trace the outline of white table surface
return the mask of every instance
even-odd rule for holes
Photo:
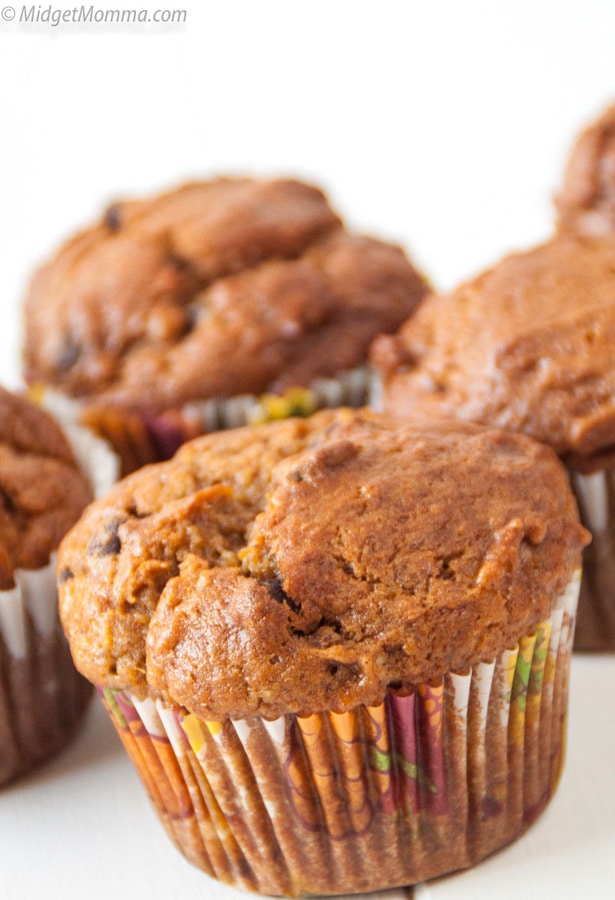
[[[547,238],[552,226],[551,200],[574,132],[615,96],[615,4],[588,0],[580,7],[553,2],[504,4],[474,0],[421,4],[403,0],[257,0],[172,0],[168,8],[185,8],[187,21],[180,26],[20,23],[21,4],[13,21],[7,21],[0,1],[0,383],[19,385],[20,302],[30,270],[77,227],[88,223],[115,196],[155,191],[183,179],[233,171],[295,174],[323,185],[351,224],[403,243],[439,288],[447,288],[497,259],[503,253]],[[187,896],[223,900],[241,897],[189,866],[165,836],[97,699],[73,744],[59,757],[0,793],[0,900],[106,900],[110,897],[155,900]],[[615,657],[573,659],[568,757],[559,791],[539,822],[519,842],[471,870],[416,889],[420,900],[612,899],[615,893]],[[134,8],[161,9],[164,2],[140,2]]]
[[[157,819],[100,701],[96,696],[80,734],[64,754],[0,793],[0,897],[4,900],[32,900],[36,898],[106,900],[110,897],[162,900],[189,896],[211,900],[240,900],[242,893],[212,880],[188,864],[170,842]],[[522,839],[471,870],[417,888],[417,900],[518,900],[578,900],[582,897],[604,900],[615,897],[615,811],[615,768],[612,761],[615,738],[615,659],[576,657],[571,687],[570,738],[565,770],[558,792],[541,818]],[[402,890],[378,895],[394,900],[407,896]]]

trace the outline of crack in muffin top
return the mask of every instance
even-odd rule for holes
[[[29,401],[0,387],[0,590],[8,590],[14,586],[15,569],[37,569],[47,564],[51,553],[91,499],[92,494],[86,478],[78,468],[68,442],[60,428],[49,415]]]
[[[292,179],[219,178],[213,181],[187,184],[148,200],[121,201],[110,206],[100,223],[75,236],[35,273],[25,300],[25,369],[28,382],[52,385],[66,393],[105,405],[159,413],[197,400],[308,385],[317,377],[334,375],[365,363],[369,343],[377,333],[397,329],[426,291],[426,284],[399,247],[370,237],[349,233],[320,190]]]
[[[171,461],[144,468],[116,485],[104,500],[95,502],[62,543],[58,564],[61,617],[77,667],[97,685],[129,690],[139,696],[163,696],[208,719],[305,713],[379,702],[388,688],[429,680],[495,656],[535,626],[570,580],[586,541],[561,463],[552,451],[525,437],[471,426],[444,428],[400,423],[369,411],[327,410],[304,420],[292,420],[208,435],[185,444]]]

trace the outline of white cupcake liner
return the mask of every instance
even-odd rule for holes
[[[120,473],[120,461],[108,442],[96,435],[89,429],[80,424],[81,407],[78,403],[54,391],[46,390],[41,397],[40,404],[58,423],[69,441],[76,460],[81,470],[87,477],[95,497],[101,497],[118,480]]]
[[[477,665],[465,673],[448,673],[436,684],[419,684],[402,694],[391,691],[379,706],[301,717],[289,715],[271,722],[261,719],[209,722],[159,700],[139,700],[123,691],[101,690],[104,702],[170,837],[187,858],[211,876],[244,889],[275,895],[339,894],[380,890],[414,883],[474,864],[523,833],[546,806],[558,783],[564,759],[569,665],[580,576],[578,572],[546,621],[495,660]]]
[[[291,389],[283,395],[243,395],[232,398],[216,398],[199,403],[187,404],[182,409],[182,413],[190,424],[203,433],[258,423],[274,418],[286,418],[294,414],[308,414],[318,409],[344,406],[359,407],[365,405],[369,394],[371,374],[369,367],[364,366],[340,373],[331,378],[317,378],[306,388]]]
[[[91,686],[74,669],[67,642],[61,628],[58,615],[54,552],[48,564],[35,570],[17,570],[14,577],[15,587],[0,592],[0,785],[23,773],[61,748],[71,736],[87,705],[91,694]],[[80,428],[60,423],[70,440],[74,453],[97,493],[101,493],[114,482],[118,468],[117,460],[107,447]]]
[[[282,395],[267,394],[257,395],[247,394],[229,398],[217,398],[185,404],[181,407],[158,414],[139,413],[97,406],[95,401],[88,403],[66,397],[49,388],[41,389],[43,405],[60,413],[65,421],[85,424],[89,430],[105,439],[122,459],[122,474],[126,474],[143,465],[169,458],[185,441],[202,434],[294,416],[307,416],[319,409],[349,406],[357,408],[366,404],[371,384],[371,370],[367,365],[342,372],[331,378],[318,378],[307,387],[290,388]]]

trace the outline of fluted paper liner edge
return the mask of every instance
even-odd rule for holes
[[[567,714],[568,674],[580,577],[579,571],[546,620],[495,661],[478,664],[466,673],[448,673],[436,684],[418,684],[403,694],[390,691],[381,705],[301,717],[290,715],[271,722],[261,719],[216,722],[204,721],[183,709],[149,699],[142,702],[122,691],[100,691],[111,717],[172,840],[190,861],[223,882],[260,893],[287,895],[353,893],[407,885],[472,865],[524,832],[545,807],[558,784],[564,757]]]
[[[59,622],[55,569],[56,557],[53,553],[48,564],[35,570],[16,570],[14,588],[0,591],[0,786],[22,774],[61,748],[72,734],[90,699],[91,687],[74,668],[69,648]],[[119,471],[117,458],[104,443],[73,423],[67,421],[53,409],[49,409],[69,439],[75,455],[96,496],[111,487]]]

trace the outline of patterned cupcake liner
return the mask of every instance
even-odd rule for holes
[[[276,720],[204,721],[184,709],[149,699],[142,702],[124,691],[99,690],[121,738],[170,837],[186,858],[211,876],[242,889],[284,896],[364,892],[411,884],[473,864],[520,835],[542,811],[557,787],[564,759],[569,667],[580,576],[578,572],[546,621],[491,663],[481,663],[464,673],[448,673],[436,684],[418,684],[405,692],[389,692],[382,704],[341,713],[327,712],[304,717],[289,715]]]
[[[38,393],[55,398],[53,402],[62,404],[65,410],[72,410],[71,416],[111,445],[122,461],[122,476],[146,464],[167,459],[187,440],[205,433],[295,416],[308,416],[318,409],[343,406],[360,407],[366,403],[370,387],[370,369],[365,366],[341,373],[333,378],[319,378],[308,387],[293,387],[282,394],[243,395],[230,398],[218,398],[187,404],[180,409],[168,411],[157,415],[141,414],[87,404],[61,397],[49,389],[34,389]]]
[[[15,778],[61,749],[71,737],[87,706],[92,693],[91,686],[74,668],[69,648],[59,621],[55,572],[55,553],[48,564],[36,570],[16,570],[14,588],[0,591],[0,786]],[[99,494],[111,486],[117,475],[117,461],[106,446],[84,431],[64,424],[63,428],[71,441],[77,460],[88,460],[82,467],[90,479],[95,493]]]
[[[615,470],[600,471],[587,475],[570,470],[571,484],[577,498],[582,523],[592,532],[592,542],[584,549],[583,570],[574,647],[575,651],[598,652],[615,652]]]

